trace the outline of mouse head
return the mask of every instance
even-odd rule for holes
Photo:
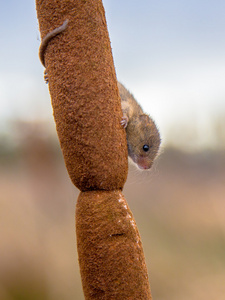
[[[132,160],[137,164],[140,169],[150,169],[153,163],[153,162],[157,155],[161,141],[159,132],[154,122],[148,115],[142,114],[130,122],[127,127],[127,135],[128,153]]]

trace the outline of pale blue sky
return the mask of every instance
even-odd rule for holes
[[[102,0],[105,8],[116,70],[118,78],[135,96],[141,104],[146,112],[153,116],[164,136],[170,124],[181,124],[192,121],[201,125],[200,130],[207,128],[210,118],[218,112],[225,114],[225,0],[141,0]],[[48,118],[52,113],[48,89],[43,80],[43,68],[38,58],[38,51],[40,40],[34,0],[9,1],[0,0],[0,26],[1,36],[0,59],[0,120],[18,117],[24,119]]]

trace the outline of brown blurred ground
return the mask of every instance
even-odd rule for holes
[[[136,220],[141,235],[149,272],[152,292],[154,300],[192,300],[211,299],[224,300],[225,286],[225,153],[216,151],[186,154],[176,150],[166,149],[150,172],[140,172],[130,165],[128,180],[125,186],[124,193]],[[7,144],[2,138],[0,145],[0,277],[0,299],[5,300],[18,299],[22,300],[83,299],[76,249],[74,214],[78,191],[72,184],[66,172],[62,156],[60,152],[56,136],[47,132],[45,125],[29,125],[19,124],[15,146]]]

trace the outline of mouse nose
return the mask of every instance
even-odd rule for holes
[[[137,166],[141,169],[146,169],[144,170],[149,169],[150,169],[151,166],[145,165],[139,165]]]
[[[144,170],[149,169],[150,169],[152,165],[152,162],[148,159],[141,157],[137,160],[137,164],[140,169],[146,169]]]

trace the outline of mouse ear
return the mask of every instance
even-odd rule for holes
[[[140,115],[139,117],[141,121],[142,122],[147,125],[149,123],[150,119],[148,115],[144,114]]]

